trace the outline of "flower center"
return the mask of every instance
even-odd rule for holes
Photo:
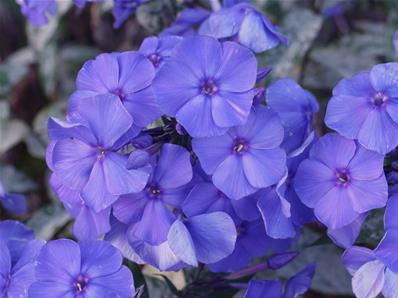
[[[150,197],[155,198],[159,198],[161,194],[161,191],[159,187],[155,185],[154,185],[147,187],[147,193],[148,193]]]
[[[350,176],[346,169],[336,170],[336,177],[339,184],[343,185],[347,184],[350,180]]]
[[[79,276],[76,281],[74,285],[77,292],[80,292],[78,293],[85,291],[86,288],[89,280],[87,277],[80,275]]]
[[[241,139],[236,139],[233,146],[233,153],[238,154],[243,154],[246,150],[247,152],[248,146],[245,140]]]
[[[373,103],[378,107],[380,107],[384,105],[388,99],[388,96],[382,93],[382,92],[378,92],[374,95],[373,99]]]
[[[162,59],[162,58],[158,53],[154,53],[150,55],[149,56],[148,58],[156,68],[157,67],[159,66]]]
[[[119,97],[121,99],[119,100],[123,100],[125,99],[127,95],[122,89],[118,88],[110,92],[113,94]]]
[[[212,79],[206,79],[202,84],[202,93],[203,93],[210,96],[214,95],[219,89],[218,87]]]
[[[103,147],[98,147],[98,151],[97,158],[99,160],[103,160],[105,157],[106,153],[106,149],[102,148]]]

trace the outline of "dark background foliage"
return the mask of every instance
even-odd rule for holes
[[[59,11],[49,24],[40,28],[31,28],[20,13],[18,4],[13,0],[0,0],[0,180],[9,191],[27,194],[30,212],[17,218],[32,226],[40,238],[53,239],[72,236],[70,231],[71,221],[49,188],[47,181],[49,174],[45,161],[45,149],[47,144],[46,125],[48,116],[60,116],[65,113],[66,101],[73,90],[76,75],[83,62],[101,52],[106,52],[137,49],[144,37],[157,33],[172,21],[179,10],[185,5],[192,6],[198,4],[206,7],[206,2],[194,1],[155,0],[143,6],[118,31],[112,28],[113,18],[110,11],[111,5],[87,5],[82,11],[73,6],[72,1],[64,0],[59,1]],[[273,67],[273,71],[267,82],[289,75],[316,95],[321,105],[315,124],[318,134],[326,133],[322,121],[326,104],[331,95],[332,88],[341,78],[369,68],[374,64],[395,60],[391,36],[398,26],[398,0],[358,0],[346,1],[341,14],[326,16],[338,1],[330,0],[257,0],[256,4],[276,23],[289,38],[289,46],[285,48],[280,47],[264,54],[259,58],[261,64]],[[340,262],[341,251],[325,239],[323,230],[318,227],[307,227],[297,245],[302,254],[287,267],[275,272],[261,272],[258,277],[288,277],[310,262],[316,260],[318,264],[311,292],[305,297],[351,297],[350,277]],[[130,264],[134,271],[136,283],[142,286],[145,277],[151,297],[173,296],[173,284],[179,289],[185,281],[203,281],[213,276],[204,269],[168,274],[168,279],[159,279],[153,270]],[[382,212],[376,211],[367,219],[358,242],[372,248],[382,236]],[[221,289],[211,297],[231,297],[234,293]],[[15,218],[0,208],[0,220]]]

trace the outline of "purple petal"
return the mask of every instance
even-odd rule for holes
[[[117,271],[111,274],[106,275],[97,277],[91,281],[87,287],[87,297],[115,297],[126,298],[133,297],[135,292],[134,283],[133,277],[131,271],[127,267],[123,266]]]
[[[6,281],[4,279],[9,276],[11,269],[11,256],[8,248],[5,244],[5,243],[0,242],[0,284],[5,284]]]
[[[192,239],[190,233],[184,223],[177,219],[170,228],[167,238],[171,249],[177,257],[178,256],[184,262],[192,266],[198,266],[198,263],[195,252],[195,247]]]
[[[88,180],[91,170],[96,159],[97,151],[88,145],[76,139],[66,139],[56,142],[53,151],[53,160],[54,170],[58,177],[63,180],[65,185],[74,190],[81,190]]]
[[[135,237],[148,243],[152,245],[159,245],[167,240],[167,235],[171,226],[175,220],[175,216],[171,212],[164,204],[161,200],[152,199],[147,202],[140,222],[139,222],[133,226],[131,231]],[[155,226],[157,227],[156,229],[152,228]]]
[[[140,127],[144,127],[151,123],[162,115],[160,108],[156,100],[152,87],[148,87],[144,89],[127,95],[123,102],[123,103],[127,110],[133,117],[134,124]],[[134,81],[133,79],[129,81]]]
[[[374,209],[384,207],[386,204],[388,196],[388,187],[386,179],[383,173],[378,179],[365,181],[357,180],[352,180],[350,184],[347,189],[348,194],[353,208],[356,212],[361,213]]]
[[[316,217],[330,229],[337,229],[345,226],[351,223],[356,220],[359,215],[353,208],[350,203],[350,199],[347,192],[345,188],[339,187],[334,187],[320,199],[316,205],[314,210]]]
[[[333,90],[333,95],[347,95],[355,97],[365,97],[369,94],[373,94],[375,91],[370,81],[370,71],[363,71],[349,78],[341,80]]]
[[[201,214],[206,212],[211,205],[218,199],[218,191],[216,187],[211,183],[203,182],[205,183],[200,183],[194,186],[186,198],[183,204],[182,209],[185,215],[189,217]]]
[[[244,172],[243,167],[242,159],[235,155],[231,155],[224,160],[218,167],[215,171],[212,178],[214,185],[226,194],[226,195],[232,199],[239,199],[254,193],[257,189],[250,184]]]
[[[324,164],[333,170],[340,168],[345,168],[349,163],[353,157],[356,151],[356,145],[354,141],[345,138],[335,133],[329,133],[318,140],[313,146],[310,151],[310,158],[315,159],[320,162]]]
[[[293,298],[297,297],[298,294],[303,294],[310,288],[313,276],[314,276],[315,272],[316,265],[315,264],[311,264],[305,268],[301,271],[289,279],[286,284],[285,289],[284,298]]]
[[[91,130],[97,139],[99,146],[106,149],[111,148],[118,139],[130,128],[133,123],[133,120],[116,95],[104,94],[82,100],[78,103],[77,111],[87,122]]]
[[[178,63],[174,61],[167,61],[160,69],[153,83],[153,86],[157,101],[162,111],[167,114],[174,116],[185,103],[199,94],[198,88],[200,81],[189,67],[184,64]]]
[[[398,63],[386,63],[384,64],[380,64],[373,66],[370,72],[370,80],[375,90],[380,91],[384,93],[389,93],[394,90],[393,95],[397,95],[396,91],[398,91],[396,84],[397,84],[398,70]]]
[[[234,250],[231,254],[219,261],[208,265],[210,271],[215,272],[235,272],[244,269],[248,265],[251,260],[251,257],[246,250],[244,246],[239,243],[239,239],[238,237]]]
[[[342,260],[345,266],[352,276],[362,265],[371,261],[376,260],[376,259],[375,255],[373,251],[364,247],[354,246],[349,248],[343,253]]]
[[[103,161],[103,167],[106,185],[107,188],[110,193],[115,195],[119,195],[131,193],[136,193],[142,190],[146,185],[150,174],[142,169],[134,170],[127,170],[126,165],[127,161],[126,157],[119,154],[109,152],[106,156]]]
[[[254,95],[253,91],[251,90],[245,92],[237,92],[221,91],[212,96],[211,101],[211,106],[212,116],[216,125],[220,127],[230,127],[238,125],[243,125],[246,121],[249,115],[252,106]]]
[[[398,229],[398,221],[396,215],[397,217],[398,211],[398,195],[393,195],[387,200],[387,205],[384,216],[384,226],[385,230],[396,229]]]
[[[344,248],[348,248],[352,246],[357,238],[361,229],[362,225],[366,218],[367,214],[368,213],[363,213],[365,214],[360,214],[360,215],[355,221],[348,225],[338,229],[332,230],[334,229],[329,229],[327,232],[328,236],[333,240],[335,244],[339,246]]]
[[[222,44],[223,52],[222,63],[216,75],[216,80],[220,80],[220,89],[224,91],[241,92],[247,91],[253,88],[255,84],[257,75],[257,61],[253,53],[248,49],[234,42],[227,41]]]
[[[248,288],[245,294],[244,298],[270,297],[277,298],[281,298],[282,296],[282,285],[280,281],[266,280],[260,281],[262,280],[254,280],[254,279],[249,282]]]
[[[284,211],[281,200],[278,195],[274,189],[269,189],[265,190],[261,190],[261,195],[259,198],[257,205],[259,209],[263,219],[267,235],[273,238],[282,239],[294,237],[295,233],[295,230],[290,217],[290,214],[286,214]]]
[[[394,230],[389,230],[391,231],[387,231],[384,237],[379,244],[375,250],[375,253],[378,259],[384,263],[388,268],[396,272],[398,272],[398,256],[396,252],[398,248],[398,231]]]
[[[120,253],[117,249],[107,242],[99,240],[86,240],[79,243],[81,254],[81,273],[94,280],[98,277],[110,274],[115,272],[119,269],[122,264],[123,259]]]
[[[385,268],[384,264],[379,261],[372,261],[365,264],[358,269],[355,273],[352,280],[352,286],[354,294],[359,298],[376,297],[381,291],[383,287],[384,283],[384,272]]]
[[[351,177],[356,180],[370,180],[378,178],[383,174],[383,168],[384,156],[373,151],[367,150],[359,145],[355,155],[350,162],[348,166],[348,169]]]
[[[236,128],[236,132],[238,137],[242,137],[250,142],[250,148],[259,149],[269,149],[278,147],[282,143],[284,134],[284,130],[279,118],[277,114],[267,107],[257,106],[253,112],[250,115],[245,125]]]
[[[225,212],[215,212],[208,214],[204,214],[192,217],[186,222],[186,226],[190,233],[194,244],[197,258],[197,260],[203,263],[213,263],[218,261],[231,254],[234,248],[237,236],[235,226],[233,221]]]
[[[74,297],[73,288],[71,288],[70,284],[64,283],[57,283],[53,281],[40,281],[32,284],[28,291],[29,291],[28,297],[36,298],[41,297],[53,297],[66,298],[70,298]]]
[[[156,169],[154,178],[160,187],[165,189],[176,188],[181,186],[191,181],[193,173],[192,168],[190,161],[190,155],[188,151],[184,148],[180,146],[172,144],[164,144],[162,148]]]
[[[80,240],[85,239],[96,239],[101,236],[110,230],[110,225],[109,221],[111,209],[105,209],[97,213],[92,210],[86,206],[82,206],[78,216],[77,217],[73,226],[73,232],[76,237]]]
[[[192,141],[192,146],[194,151],[198,156],[202,167],[205,172],[210,175],[213,174],[217,167],[231,154],[233,146],[233,139],[228,134],[221,136],[217,137],[203,138],[194,138]]]
[[[87,142],[91,144],[95,144],[96,140],[95,138],[88,128],[83,125],[79,123],[72,123],[65,121],[63,121],[53,117],[48,118],[48,136],[52,141],[56,141],[67,138],[76,138],[83,141],[83,142]]]
[[[298,168],[296,175],[294,179],[294,186],[297,194],[303,203],[309,207],[314,208],[321,198],[326,194],[335,186],[333,182],[334,174],[328,167],[318,161],[312,160],[307,159],[302,162]]]
[[[147,151],[139,149],[136,149],[130,154],[128,160],[126,164],[126,167],[128,170],[133,169],[137,169],[145,166],[149,163],[150,157],[149,153]]]
[[[277,183],[282,177],[285,171],[286,165],[286,155],[283,149],[275,148],[277,149],[268,149],[264,150],[256,149],[250,149],[247,153],[242,156],[242,163],[245,175],[248,181],[253,187],[260,188],[264,188]]]
[[[361,128],[358,135],[358,140],[365,148],[376,151],[382,154],[385,154],[394,149],[398,144],[398,124],[394,122],[385,110],[381,109],[373,109],[368,115]]]
[[[127,94],[139,91],[150,86],[155,75],[155,71],[151,63],[140,53],[129,51],[121,53],[116,56],[120,67],[119,71],[120,75],[119,81],[119,85],[123,90]],[[134,114],[132,114],[135,120]],[[145,98],[142,99],[145,101]]]
[[[118,62],[115,54],[109,54],[107,53],[98,55],[95,60],[91,60],[85,63],[79,73],[76,80],[76,86],[78,90],[90,90],[95,91],[99,93],[106,93],[110,90],[114,90],[118,87],[119,73],[120,72]]]
[[[130,194],[121,196],[118,200],[113,206],[113,214],[117,219],[123,223],[127,224],[134,223],[140,220],[147,202],[147,198],[145,193],[141,192],[137,194]]]
[[[196,138],[203,137],[216,136],[224,134],[228,129],[216,125],[212,115],[212,98],[204,96],[203,94],[199,94],[190,100],[182,106],[179,110],[176,115],[177,121],[183,125],[183,126],[191,136]]]
[[[257,207],[257,202],[258,202],[261,191],[243,198],[238,200],[231,200],[232,205],[234,210],[239,217],[239,218],[243,220],[252,221],[258,219],[261,215]]]
[[[58,240],[49,241],[42,249],[37,259],[38,263],[36,270],[36,276],[39,282],[50,282],[54,284],[65,284],[73,282],[73,277],[77,277],[80,272],[80,265],[81,257],[79,245],[70,239],[62,239]]]
[[[113,203],[117,200],[118,196],[110,193],[107,188],[105,183],[106,177],[104,171],[104,162],[98,161],[95,162],[91,172],[90,177],[87,183],[83,189],[81,195],[85,203],[89,206],[95,210],[93,211],[99,212],[109,207]]]
[[[73,216],[77,216],[78,212],[75,207],[76,206],[81,206],[84,202],[81,196],[79,191],[76,191],[72,190],[64,185],[61,180],[57,175],[53,173],[50,177],[49,182],[51,188],[55,193],[58,197],[71,212],[72,217]]]

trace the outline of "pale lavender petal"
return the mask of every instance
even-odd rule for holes
[[[380,64],[373,66],[370,72],[370,80],[375,90],[383,92],[388,94],[392,91],[395,91],[391,95],[397,95],[396,91],[398,91],[397,87],[398,67],[398,63],[392,63],[388,63]]]
[[[377,296],[381,291],[383,287],[384,283],[384,272],[385,268],[384,264],[379,261],[372,261],[365,264],[358,269],[355,273],[352,280],[352,286],[354,294],[359,298],[372,298]]]
[[[396,298],[398,294],[398,274],[394,272],[387,268],[386,267],[384,282],[384,286],[382,290],[383,295],[386,297],[392,298]]]

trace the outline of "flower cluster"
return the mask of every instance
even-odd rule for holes
[[[49,293],[54,297],[83,294],[89,297],[131,297],[134,292],[132,275],[122,264],[122,256],[111,244],[118,248],[124,257],[138,263],[151,265],[161,270],[174,270],[206,263],[212,272],[236,272],[248,266],[254,257],[262,257],[270,253],[285,253],[290,250],[304,225],[311,223],[324,225],[330,238],[339,246],[347,248],[342,260],[353,276],[353,288],[357,297],[375,297],[381,291],[389,298],[397,295],[398,261],[395,251],[398,241],[398,225],[395,215],[398,210],[398,159],[386,176],[385,159],[398,145],[398,63],[381,64],[339,82],[327,107],[325,124],[334,131],[317,138],[312,124],[319,107],[316,98],[292,79],[282,78],[264,87],[262,81],[271,70],[259,67],[256,55],[282,44],[287,45],[287,39],[266,17],[245,1],[225,1],[224,6],[213,12],[200,8],[184,9],[173,24],[158,36],[145,38],[138,51],[104,53],[85,63],[77,76],[75,92],[70,96],[66,119],[50,118],[48,122],[49,143],[46,158],[51,174],[50,185],[75,221],[73,231],[80,244],[66,239],[34,244],[38,247],[28,260],[37,259],[35,279],[30,282],[29,297],[42,297]],[[280,281],[250,281],[245,297],[293,297],[308,290],[315,268],[311,265],[287,281],[284,287]],[[386,206],[385,237],[374,250],[353,246],[368,212]],[[1,277],[10,276],[12,282],[3,282],[5,291],[14,291],[13,280],[18,280],[19,265],[13,261],[13,248],[3,246],[5,260]],[[119,27],[143,1],[114,1],[115,26]],[[24,10],[32,20],[43,23],[50,10],[44,3]],[[0,188],[0,198],[6,203],[9,196]],[[81,8],[86,1],[75,1]],[[14,258],[25,260],[21,253]]]

